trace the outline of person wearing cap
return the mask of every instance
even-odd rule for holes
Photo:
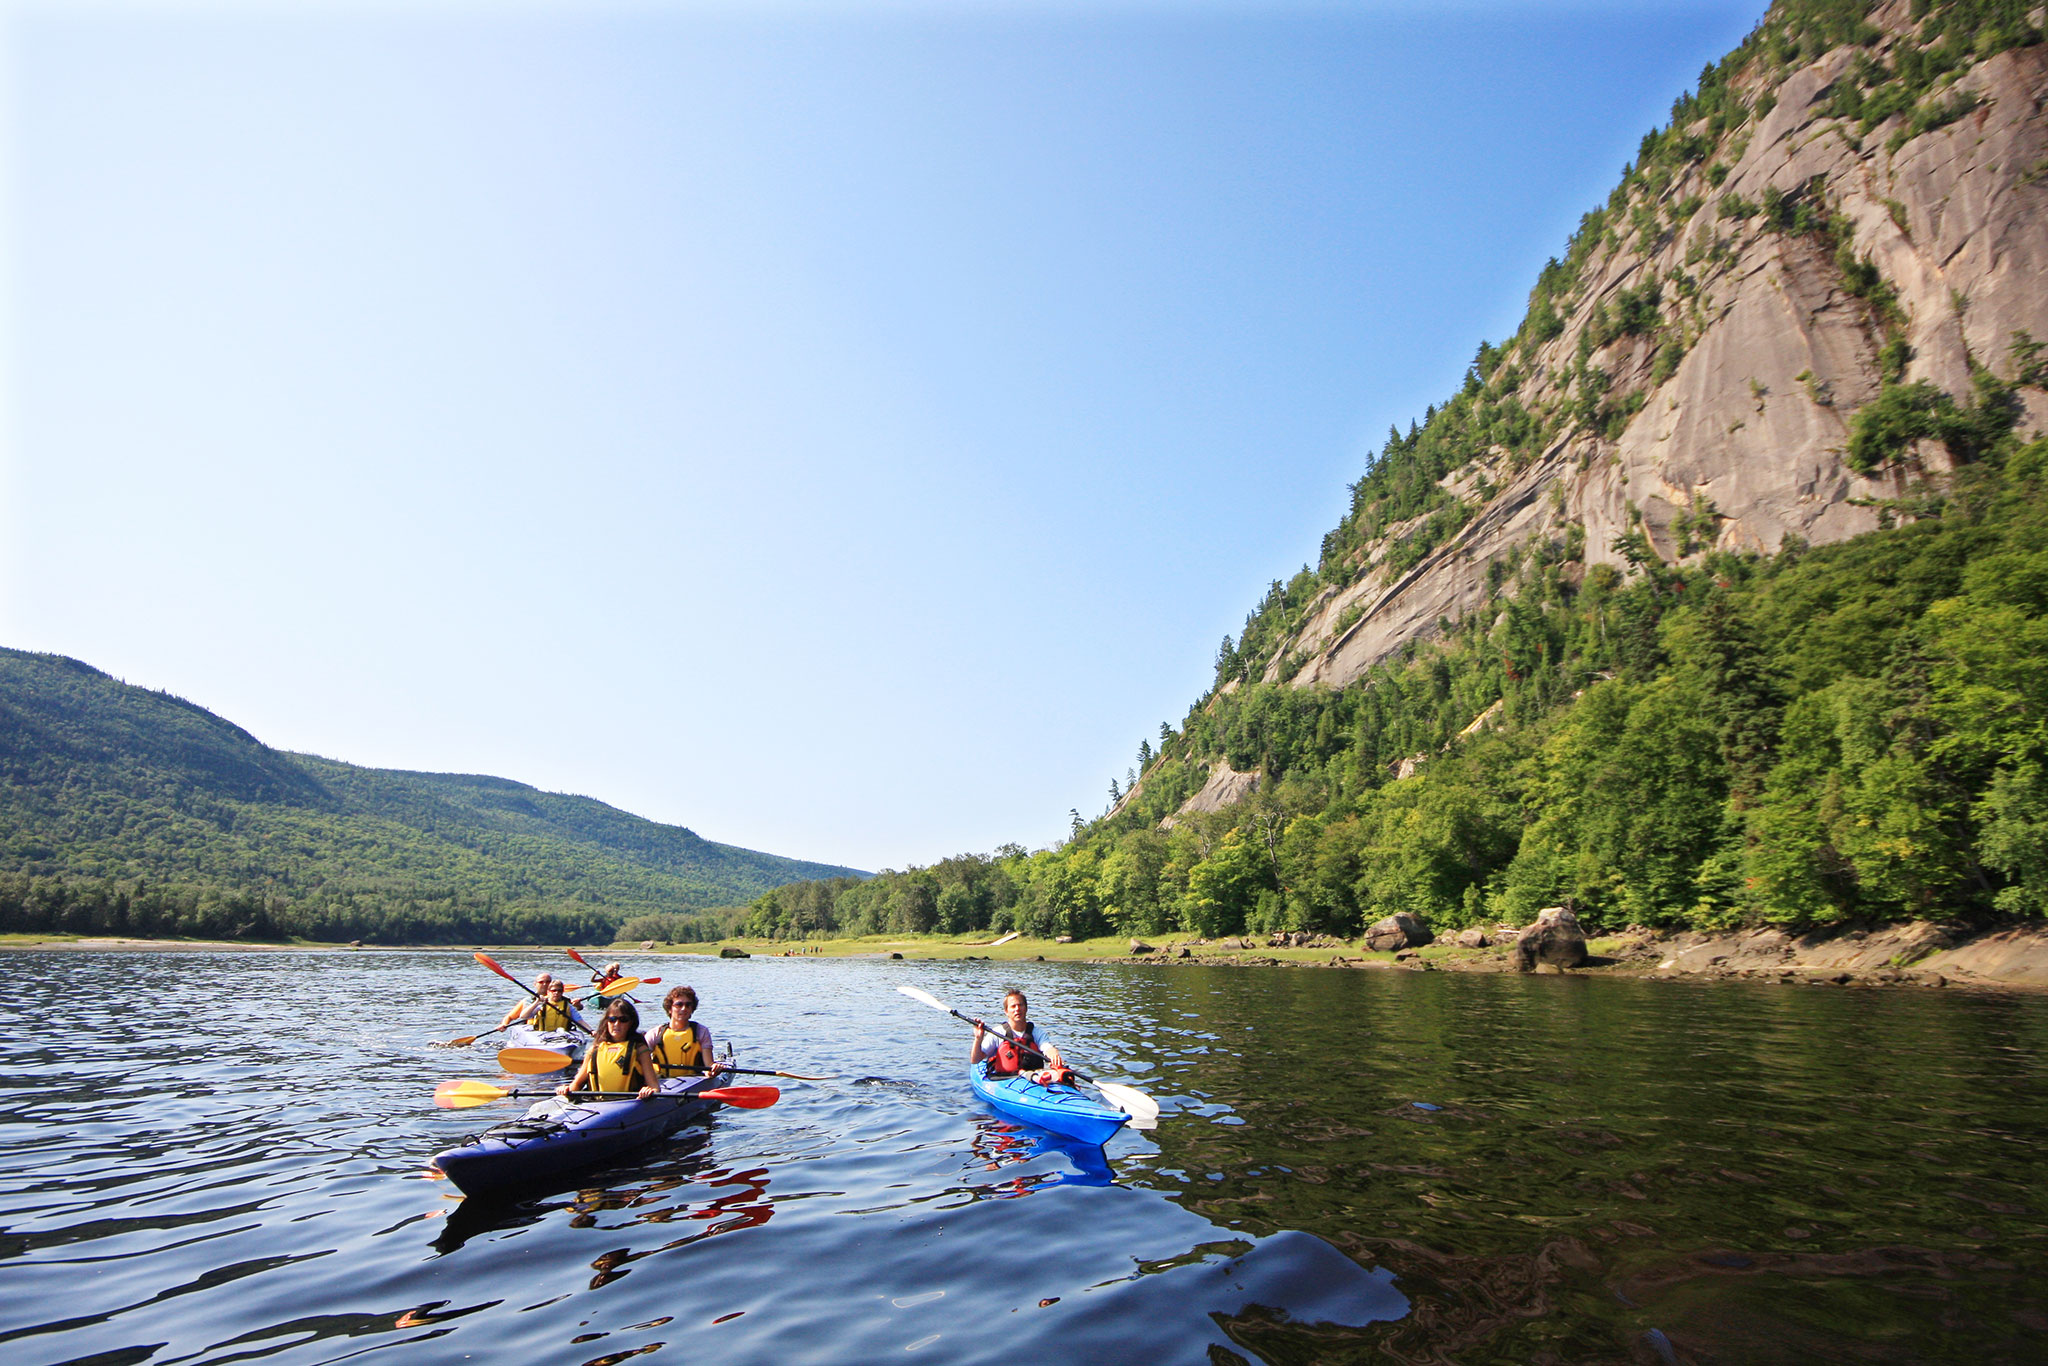
[[[550,972],[542,971],[536,977],[534,983],[534,998],[517,1001],[506,1013],[499,1028],[504,1028],[525,1018],[530,1008],[547,997],[550,985],[554,981]]]

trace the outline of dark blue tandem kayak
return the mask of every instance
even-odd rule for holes
[[[1130,1115],[1085,1096],[1071,1086],[1047,1086],[1032,1082],[1026,1075],[987,1075],[985,1063],[970,1064],[969,1081],[977,1096],[1004,1115],[1098,1146],[1129,1121]]]
[[[607,1160],[663,1137],[719,1107],[720,1101],[700,1098],[695,1093],[706,1088],[708,1077],[664,1080],[659,1094],[646,1100],[587,1101],[573,1103],[554,1113],[520,1118],[496,1125],[436,1155],[429,1163],[468,1195],[501,1192],[530,1183],[540,1183]]]

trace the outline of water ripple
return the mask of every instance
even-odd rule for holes
[[[381,1355],[407,1365],[534,1353],[588,1366],[698,1354],[732,1362],[1049,1359],[1064,1361],[1961,1360],[2031,1357],[2042,1318],[2045,1002],[2032,1000],[1300,971],[875,962],[675,959],[662,975],[699,987],[707,1022],[751,1064],[836,1074],[832,1082],[788,1083],[771,1111],[729,1111],[603,1169],[505,1201],[464,1200],[421,1173],[428,1156],[501,1115],[433,1109],[432,1086],[451,1076],[497,1078],[494,1047],[440,1047],[499,1018],[509,990],[458,953],[12,953],[13,1003],[0,1007],[0,1339],[37,1361],[329,1363]],[[1018,981],[1066,1051],[1095,1076],[1138,1083],[1162,1101],[1161,1128],[1088,1149],[990,1114],[964,1087],[965,1031],[894,992],[910,981],[983,1015]],[[21,1003],[64,999],[68,1024],[96,1038],[147,1037],[130,1064],[62,1049]],[[559,955],[504,954],[515,974],[560,966]],[[153,995],[147,1035],[127,1017],[138,982]]]

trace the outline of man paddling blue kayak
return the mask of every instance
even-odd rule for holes
[[[1126,1117],[1134,1128],[1147,1129],[1156,1126],[1160,1106],[1152,1097],[1133,1087],[1099,1081],[1067,1068],[1062,1060],[1060,1069],[1072,1079],[1094,1086],[1114,1110],[1100,1106],[1105,1116],[1121,1115],[1109,1128],[1116,1128]],[[1079,1099],[1070,1087],[1062,1085],[1034,1086],[1028,1077],[1017,1076],[989,1078],[979,1057],[980,1045],[977,1041],[975,1057],[971,1060],[970,1071],[977,1093],[999,1106],[1006,1102],[994,1092],[1008,1093],[1020,1086],[1023,1090],[1008,1099],[1013,1103],[1034,1092],[1034,1100],[1055,1095]],[[925,991],[906,985],[899,985],[897,991],[927,1006],[977,1028],[979,1038],[992,1032],[984,1022],[960,1013]],[[1043,1035],[1037,1035],[1037,1043],[1056,1057],[1057,1051]],[[1071,1135],[1075,1130],[1054,1125],[1046,1125]],[[1037,1051],[1028,1044],[1019,1050],[1020,1054]],[[1033,1122],[1045,1123],[1034,1114],[1024,1116]],[[1101,1136],[1089,1138],[1100,1143]],[[1006,1014],[1011,1003],[1006,999]]]
[[[990,1076],[1011,1075],[1044,1070],[1056,1075],[1041,1080],[1065,1080],[1059,1075],[1067,1071],[1057,1048],[1028,1018],[1028,1001],[1021,989],[1011,988],[1003,998],[1004,1017],[1008,1030],[1007,1038],[996,1034],[980,1019],[974,1019],[974,1036],[970,1054],[970,1062],[985,1062]]]

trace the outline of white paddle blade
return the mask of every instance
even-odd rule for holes
[[[951,1013],[951,1009],[935,997],[919,989],[905,985],[899,985],[897,990],[919,1002],[944,1013]]]
[[[1148,1130],[1156,1127],[1159,1115],[1159,1107],[1156,1101],[1148,1095],[1134,1088],[1113,1084],[1098,1083],[1098,1088],[1108,1102],[1130,1115],[1133,1128]]]

